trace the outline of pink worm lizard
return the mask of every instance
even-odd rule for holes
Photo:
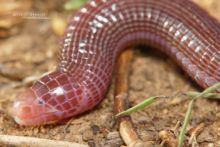
[[[110,83],[115,61],[120,53],[126,48],[138,44],[148,45],[157,48],[168,55],[178,63],[191,78],[204,88],[209,87],[220,80],[220,44],[220,27],[219,23],[200,8],[189,0],[91,0],[74,15],[71,19],[64,35],[60,55],[60,62],[56,71],[44,76],[38,80],[28,89],[24,92],[19,94],[13,106],[15,121],[22,125],[38,125],[51,123],[60,121],[91,109],[101,101]]]

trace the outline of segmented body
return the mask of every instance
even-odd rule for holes
[[[85,6],[78,11],[75,16],[71,18],[63,39],[60,56],[60,63],[57,71],[43,77],[34,84],[31,89],[42,105],[53,109],[57,120],[72,116],[91,109],[101,101],[111,80],[115,61],[120,52],[127,47],[139,44],[143,44],[152,46],[160,50],[165,53],[177,62],[191,78],[204,88],[212,85],[220,80],[220,25],[204,11],[188,0],[93,0],[88,2]],[[47,121],[54,121],[54,118],[49,119],[50,115],[42,114],[40,119],[43,119],[42,123],[47,123]]]

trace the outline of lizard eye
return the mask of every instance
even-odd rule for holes
[[[44,103],[44,101],[42,100],[38,100],[38,104],[43,105]]]

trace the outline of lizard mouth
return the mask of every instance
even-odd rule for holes
[[[16,101],[14,102],[13,109],[13,115],[15,122],[16,122],[21,125],[27,125],[25,126],[35,125],[46,124],[55,122],[60,119],[59,118],[62,112],[61,112],[58,110],[45,104],[39,103],[39,101],[37,97],[35,96],[33,91],[31,90],[33,89],[28,89],[24,92],[19,94],[17,97]]]

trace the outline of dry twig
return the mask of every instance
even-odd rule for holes
[[[36,138],[32,137],[17,136],[5,135],[0,135],[0,145],[8,145],[19,146],[23,146],[40,147],[88,147],[87,145],[81,144],[70,142],[64,141],[60,141],[45,139]]]
[[[205,126],[205,125],[206,124],[202,123],[200,124],[194,128],[192,128],[189,132],[190,135],[189,144],[194,144],[192,143],[196,141],[196,137],[204,130]]]
[[[116,114],[125,110],[128,109],[128,76],[130,61],[132,57],[132,50],[125,50],[120,56],[117,62],[116,80],[115,89],[115,110]],[[137,134],[135,128],[134,130],[131,120],[132,119],[128,116],[124,117],[122,117],[118,118],[119,130],[120,134],[124,141],[128,146],[140,142],[140,140]]]

